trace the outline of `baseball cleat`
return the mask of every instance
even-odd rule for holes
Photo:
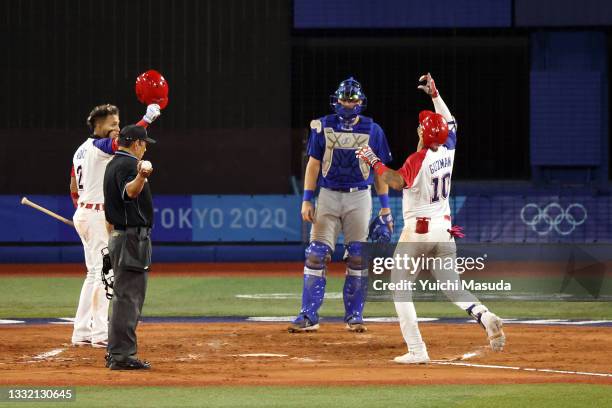
[[[309,332],[316,332],[319,328],[319,323],[312,323],[305,315],[300,315],[294,320],[288,328],[288,333]]]
[[[350,323],[350,322],[346,324],[346,329],[349,331],[358,333],[362,333],[367,331],[367,327],[362,323]]]
[[[493,313],[487,311],[481,316],[481,321],[487,333],[490,344],[492,350],[497,351],[502,351],[504,347],[506,339],[503,329],[502,330],[503,324],[502,319]]]
[[[75,347],[80,347],[91,346],[92,344],[92,342],[91,341],[86,339],[86,340],[73,341],[72,344]]]
[[[400,364],[427,364],[430,360],[430,359],[426,351],[421,353],[417,353],[409,352],[401,356],[395,357],[393,361]]]
[[[346,329],[349,331],[358,333],[362,333],[367,331],[367,328],[364,323],[362,318],[360,317],[350,317],[346,323]]]

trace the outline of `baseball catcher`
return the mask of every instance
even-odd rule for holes
[[[303,281],[302,306],[298,315],[289,328],[290,332],[316,331],[319,327],[319,309],[323,302],[326,284],[326,270],[340,233],[344,233],[344,258],[346,262],[346,274],[343,294],[346,328],[351,331],[362,332],[366,330],[363,320],[363,311],[368,287],[367,267],[362,260],[363,245],[368,235],[368,223],[372,213],[371,184],[375,184],[381,205],[380,215],[388,228],[392,229],[392,219],[389,207],[388,187],[379,176],[370,171],[370,167],[355,157],[356,150],[368,144],[384,162],[391,161],[391,156],[385,135],[381,127],[370,118],[362,115],[367,100],[360,83],[351,77],[341,82],[338,88],[330,98],[330,104],[335,113],[313,120],[310,125],[310,135],[308,145],[309,158],[305,174],[304,193],[301,213],[303,220],[312,223],[309,244],[305,251],[305,261]],[[320,188],[316,211],[312,202],[317,184]],[[385,235],[381,228],[373,227],[372,232],[378,235]]]

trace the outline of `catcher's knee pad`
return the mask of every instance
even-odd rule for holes
[[[353,241],[345,245],[345,260],[347,264],[347,275],[358,276],[367,276],[367,265],[365,265],[363,253],[363,242]]]
[[[304,274],[307,275],[324,276],[325,274],[327,264],[331,258],[332,249],[324,243],[319,241],[312,241],[306,249],[305,252],[305,261]]]

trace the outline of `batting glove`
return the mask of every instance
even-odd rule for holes
[[[143,116],[143,120],[149,124],[150,124],[157,119],[160,115],[161,114],[160,107],[158,104],[151,104],[147,106],[147,110],[145,115]]]
[[[375,154],[369,145],[365,145],[356,151],[356,158],[363,160],[367,164],[372,167],[374,167],[381,162],[380,158]]]
[[[463,231],[463,227],[455,225],[456,226],[453,226],[449,229],[447,230],[453,238],[463,238],[465,237],[465,233]]]
[[[435,98],[439,96],[439,94],[434,81],[430,73],[429,73],[425,75],[424,75],[419,78],[419,82],[427,82],[423,85],[419,85],[418,88],[422,90],[427,94],[431,96],[431,98]]]

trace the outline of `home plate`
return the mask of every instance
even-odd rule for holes
[[[45,360],[48,358],[56,356],[62,353],[65,349],[61,348],[57,349],[54,349],[50,351],[34,356],[32,361],[38,361]]]
[[[237,356],[244,357],[286,357],[289,355],[283,354],[263,353],[253,353],[249,354],[240,354]]]

